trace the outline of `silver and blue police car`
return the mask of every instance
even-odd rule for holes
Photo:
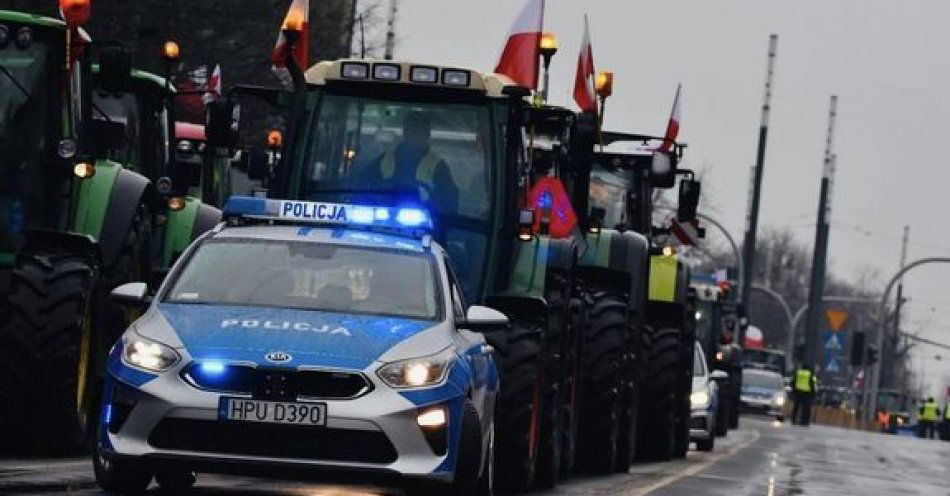
[[[143,282],[116,287],[113,298],[131,303],[150,300],[147,309],[115,344],[108,359],[94,465],[98,483],[110,492],[133,493],[148,487],[153,477],[165,490],[180,491],[194,484],[196,472],[295,474],[331,479],[359,474],[360,480],[396,480],[418,490],[447,494],[492,494],[493,416],[500,375],[481,331],[508,325],[505,315],[486,307],[468,306],[444,250],[424,232],[431,223],[425,210],[235,197],[224,208],[227,221],[192,243],[152,298]]]

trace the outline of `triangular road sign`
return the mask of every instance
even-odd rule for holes
[[[826,368],[826,372],[831,373],[837,373],[841,371],[840,364],[838,358],[833,356],[829,358]]]
[[[837,309],[827,309],[825,312],[826,318],[830,326],[833,331],[840,331],[844,325],[849,316],[849,312],[847,310]]]
[[[824,348],[827,350],[842,350],[843,346],[840,339],[836,333],[827,333],[827,339],[826,337]]]

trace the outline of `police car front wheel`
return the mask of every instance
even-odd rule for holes
[[[93,457],[95,478],[100,487],[110,493],[125,495],[134,495],[143,493],[149,485],[153,475],[150,467],[130,462],[106,459],[98,450]]]

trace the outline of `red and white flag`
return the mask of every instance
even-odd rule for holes
[[[222,94],[222,88],[221,69],[219,64],[216,64],[211,76],[207,80],[206,89],[206,93],[203,95],[202,100],[205,105],[220,98]]]
[[[307,69],[308,57],[309,0],[292,0],[291,4],[281,26],[276,43],[271,55],[272,68],[279,79],[286,84],[290,79],[289,72],[286,68],[286,59],[289,51],[293,50],[294,61],[303,72]],[[298,32],[296,39],[292,44],[284,34],[285,29]]]
[[[544,0],[527,0],[526,4],[514,22],[506,44],[498,61],[495,72],[510,77],[517,86],[533,89],[537,89],[539,73],[540,43],[543,27]]]
[[[681,92],[682,84],[678,84],[672,111],[663,142],[659,149],[660,151],[669,152],[673,146],[680,130],[681,112]]]
[[[584,33],[577,64],[577,70],[573,95],[575,101],[583,112],[597,113],[597,104],[595,88],[595,71],[593,59],[588,20],[585,14],[584,21]]]

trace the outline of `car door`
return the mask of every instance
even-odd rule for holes
[[[497,375],[493,370],[490,348],[481,334],[460,328],[458,331],[459,347],[463,354],[463,358],[472,370],[472,401],[479,412],[479,416],[483,423],[483,432],[492,416],[486,414],[493,411],[494,399],[494,393],[498,385],[493,386],[492,382],[497,382]],[[450,264],[447,259],[447,272],[452,311],[456,321],[461,322],[465,318],[467,306],[461,287]]]

